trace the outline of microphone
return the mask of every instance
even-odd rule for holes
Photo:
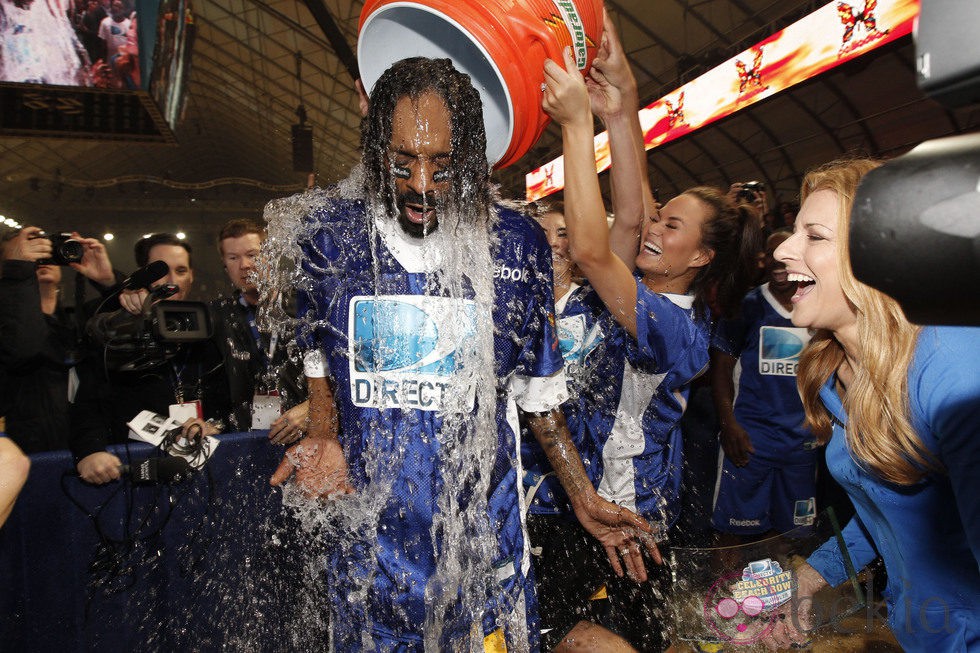
[[[165,276],[169,273],[169,265],[164,261],[158,260],[140,268],[127,277],[121,282],[112,286],[103,292],[104,298],[96,310],[96,314],[102,313],[104,308],[111,311],[119,308],[118,297],[122,291],[143,288],[149,290],[152,283]]]
[[[164,261],[158,260],[150,263],[134,272],[121,282],[118,286],[118,290],[133,290],[141,288],[145,288],[149,289],[152,283],[165,276],[169,273],[169,265]]]
[[[185,458],[177,456],[161,456],[135,462],[131,465],[122,464],[120,468],[122,475],[127,477],[135,484],[179,483],[190,476],[193,471],[189,463]]]

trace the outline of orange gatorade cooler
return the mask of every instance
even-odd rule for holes
[[[515,162],[536,142],[549,121],[541,107],[544,60],[550,58],[561,63],[563,47],[571,46],[579,68],[584,71],[590,66],[598,46],[602,30],[602,0],[423,0],[412,2],[385,0],[366,0],[361,13],[357,53],[362,82],[369,93],[380,76],[395,61],[410,57],[450,58],[457,69],[468,74],[481,95],[487,135],[487,158],[495,167],[502,168]]]

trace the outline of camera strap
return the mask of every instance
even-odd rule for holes
[[[81,345],[85,331],[86,318],[84,308],[86,288],[86,278],[81,273],[76,271],[74,282],[74,309],[73,320],[75,323],[75,341],[76,346]]]
[[[188,365],[189,351],[184,351],[184,361],[178,366],[175,359],[170,359],[170,369],[172,373],[171,383],[174,391],[175,400],[177,404],[184,404],[186,398],[184,392],[184,374]],[[196,360],[197,374],[197,378],[194,387],[194,395],[193,400],[198,401],[202,400],[201,386],[202,382],[201,362]]]

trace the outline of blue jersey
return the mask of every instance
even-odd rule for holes
[[[619,390],[624,366],[623,330],[614,320],[594,290],[588,285],[572,287],[556,306],[558,312],[557,329],[559,344],[564,361],[569,397],[562,407],[571,437],[580,455],[587,474],[594,485],[598,484],[601,454],[598,448],[611,429],[619,399]],[[539,444],[532,436],[522,439],[522,457],[525,467],[525,484],[533,497],[529,502],[529,511],[534,514],[571,514],[571,508],[567,495],[554,474],[549,474],[552,468]]]
[[[889,579],[885,590],[890,628],[904,650],[939,652],[980,651],[980,491],[977,473],[980,463],[980,328],[923,328],[908,376],[908,393],[912,423],[923,445],[945,468],[912,486],[897,486],[885,482],[862,467],[851,457],[844,430],[848,418],[831,376],[819,395],[833,418],[833,433],[826,452],[829,470],[851,497],[857,514],[841,532],[856,570],[864,567],[878,555],[883,558]],[[807,560],[833,586],[843,583],[847,577],[836,539],[831,539]]]
[[[300,310],[315,330],[301,334],[301,341],[322,351],[335,384],[341,436],[352,483],[359,492],[381,491],[386,500],[377,517],[377,547],[358,562],[336,561],[352,570],[349,576],[372,575],[366,603],[372,630],[382,636],[401,635],[418,640],[425,620],[427,583],[436,571],[442,540],[434,538],[445,476],[453,475],[452,462],[440,458],[444,427],[463,439],[476,437],[464,425],[477,408],[476,396],[495,397],[496,432],[480,458],[490,482],[486,499],[489,531],[495,538],[496,550],[492,553],[499,589],[489,599],[483,627],[492,631],[495,613],[506,614],[520,608],[529,560],[524,540],[517,440],[517,406],[533,412],[555,408],[564,398],[562,363],[554,328],[550,249],[536,223],[516,213],[500,208],[493,246],[493,381],[497,388],[478,393],[464,367],[480,313],[467,278],[460,273],[462,292],[455,297],[426,294],[437,270],[407,264],[406,244],[396,229],[370,228],[363,201],[336,200],[310,215],[316,231],[303,248],[310,286],[300,293]],[[461,487],[449,503],[461,511],[472,501],[472,493]],[[366,626],[352,618],[334,627],[355,631]]]
[[[737,421],[750,435],[756,456],[784,463],[789,455],[794,460],[814,458],[815,440],[803,426],[804,413],[796,382],[796,371],[800,354],[810,338],[808,330],[791,325],[790,314],[769,291],[767,283],[750,291],[743,300],[739,318],[720,321],[712,342],[713,347],[737,359],[735,371],[735,398],[734,413]]]
[[[623,335],[626,357],[613,424],[609,430],[595,433],[597,450],[601,451],[598,473],[600,480],[597,488],[601,496],[636,512],[654,523],[669,527],[678,518],[683,454],[680,420],[686,407],[691,382],[707,369],[710,323],[695,317],[692,296],[658,294],[651,291],[637,277],[637,339]]]

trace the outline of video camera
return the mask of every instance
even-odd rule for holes
[[[72,263],[77,263],[82,260],[84,253],[84,247],[81,241],[72,237],[71,233],[60,233],[49,235],[42,231],[30,237],[31,239],[42,238],[48,239],[51,243],[52,247],[52,254],[51,258],[37,261],[37,265],[51,265],[66,266]]]
[[[154,290],[147,298],[141,315],[133,315],[123,310],[97,315],[89,324],[88,333],[95,343],[105,350],[104,360],[108,371],[141,371],[159,366],[177,354],[184,345],[204,341],[211,338],[213,332],[212,319],[207,305],[201,302],[181,301],[155,301],[168,292],[173,295],[177,288],[172,285],[163,285]]]
[[[851,215],[850,244],[852,270],[859,280],[887,294],[899,302],[907,318],[913,323],[973,326],[980,323],[980,249],[980,134],[969,134],[928,141],[865,175],[857,190]]]

